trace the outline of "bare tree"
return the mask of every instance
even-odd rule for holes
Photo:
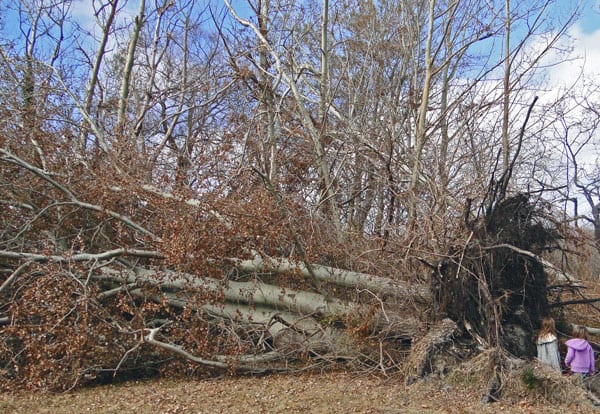
[[[582,220],[592,227],[596,247],[600,247],[600,172],[598,168],[598,133],[600,122],[600,117],[596,107],[596,102],[598,98],[598,86],[583,77],[576,87],[566,94],[566,99],[559,105],[555,106],[556,113],[549,127],[545,129],[548,138],[562,147],[560,151],[563,156],[562,162],[558,162],[559,173],[552,176],[552,182],[548,183],[546,177],[540,178],[544,185],[559,193],[562,200],[565,204],[566,213],[574,218],[575,222]]]
[[[505,55],[492,55],[477,49],[508,36],[499,1],[433,1],[249,1],[249,15],[228,1],[222,8],[206,7],[202,1],[142,1],[132,21],[117,1],[96,2],[98,39],[76,30],[63,38],[61,28],[76,28],[66,2],[12,2],[16,11],[31,10],[12,42],[0,44],[3,119],[0,123],[0,224],[0,332],[0,376],[30,387],[65,389],[141,367],[177,371],[191,362],[207,369],[252,372],[295,369],[297,360],[330,366],[344,360],[366,369],[397,369],[416,338],[418,322],[431,323],[443,305],[439,299],[454,292],[456,322],[447,322],[429,336],[436,345],[444,345],[456,327],[474,336],[484,333],[489,345],[501,345],[501,312],[507,288],[526,296],[515,286],[491,286],[492,264],[513,255],[538,270],[546,266],[539,256],[545,241],[515,246],[503,238],[497,246],[490,226],[473,224],[466,197],[483,204],[495,189],[526,188],[513,174],[495,178],[504,136],[513,144],[532,145],[523,129],[509,122],[508,135],[495,127],[506,103],[530,102],[519,93],[539,59],[553,44],[553,37],[538,54],[524,53],[545,9],[515,15],[510,27],[527,21],[531,30],[510,52],[509,92],[505,88]],[[533,206],[517,197],[506,222],[545,227],[554,221],[521,220],[518,213]],[[420,375],[435,347],[425,344],[411,359]],[[437,292],[431,270],[459,284]],[[476,309],[472,321],[486,322],[469,332],[461,310]],[[508,170],[527,170],[515,146]],[[478,296],[475,307],[461,307],[465,299]],[[66,39],[75,39],[80,48],[64,48]],[[492,209],[495,215],[502,197],[493,196]],[[580,142],[569,141],[575,160]],[[92,53],[84,52],[83,45],[95,45]]]

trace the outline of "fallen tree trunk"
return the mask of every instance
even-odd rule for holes
[[[98,270],[102,278],[109,279],[121,283],[148,283],[167,289],[199,289],[212,294],[222,293],[228,302],[240,302],[258,305],[265,305],[306,314],[311,314],[342,317],[355,310],[356,305],[333,298],[326,298],[320,294],[296,290],[255,281],[249,282],[223,281],[206,277],[198,277],[191,274],[171,271],[147,269],[119,270],[105,267]]]
[[[285,273],[299,272],[306,277],[313,275],[319,280],[345,287],[368,290],[375,294],[391,296],[409,297],[420,302],[428,303],[431,299],[429,288],[424,285],[414,285],[404,282],[368,274],[314,264],[311,264],[310,271],[305,264],[281,258],[270,258],[266,260],[256,256],[253,260],[231,259],[228,260],[244,272],[262,272]],[[230,295],[240,294],[240,301],[244,295],[248,295],[257,302],[284,303],[288,297],[289,306],[302,306],[302,303],[310,303],[309,307],[314,310],[314,302],[321,302],[318,307],[335,313],[339,312],[344,313],[349,310],[347,304],[334,300],[322,302],[322,295],[317,296],[293,291],[286,295],[275,295],[272,289],[265,287],[263,294],[259,288],[266,285],[257,284],[256,286],[246,283],[230,281]],[[185,285],[189,287],[203,287],[207,289],[215,289],[219,282],[208,278],[199,278],[194,275],[166,270],[160,271],[137,268],[133,271],[116,271],[100,267],[99,271],[103,274],[130,283],[144,278],[153,283],[157,282],[159,274],[163,284],[170,283],[177,288],[181,288]],[[0,251],[0,257],[11,259],[26,259],[30,262],[44,262],[48,261],[61,263],[78,262],[93,262],[125,256],[152,258],[164,258],[159,252],[121,249],[95,254],[80,254],[69,256],[36,254],[22,252]],[[126,276],[117,276],[122,272]],[[279,286],[279,291],[286,291]]]
[[[297,353],[308,352],[321,355],[335,355],[335,358],[356,358],[358,354],[354,341],[343,330],[330,325],[324,325],[312,317],[300,315],[290,312],[278,311],[267,307],[259,306],[236,305],[228,303],[217,305],[206,304],[201,307],[210,317],[225,319],[232,322],[236,325],[245,325],[262,326],[272,339],[275,349],[283,349]],[[190,306],[189,302],[171,293],[163,294],[170,306],[181,309]],[[137,289],[130,293],[139,297],[147,297],[141,290]],[[159,296],[152,296],[153,300],[159,303],[164,299]]]
[[[329,298],[317,293],[301,291],[255,281],[248,282],[222,281],[206,277],[198,277],[191,274],[171,271],[137,268],[133,270],[117,270],[106,266],[98,270],[100,274],[97,278],[107,279],[133,287],[139,283],[148,283],[166,289],[199,289],[214,295],[222,294],[226,301],[225,306],[240,304],[250,305],[256,309],[269,309],[275,312],[283,310],[304,316],[308,315],[331,321],[344,319],[360,311],[359,303],[346,302],[335,298]],[[391,335],[408,338],[415,332],[417,323],[414,318],[400,317],[392,311],[386,309],[382,301],[379,307],[379,311],[372,315],[374,329],[383,329],[387,328]],[[102,292],[99,296],[103,299],[110,292]],[[121,291],[120,287],[112,290],[115,294]],[[252,315],[255,321],[258,315]],[[269,312],[269,319],[273,316]]]
[[[423,285],[414,285],[404,282],[378,276],[319,265],[315,264],[311,264],[311,270],[303,263],[293,262],[287,259],[281,258],[271,258],[265,259],[258,256],[251,260],[244,260],[232,258],[228,259],[237,267],[241,270],[249,272],[267,272],[282,273],[299,272],[306,277],[316,277],[319,281],[331,283],[341,286],[359,289],[366,289],[374,292],[372,293],[392,296],[411,297],[422,302],[429,302],[431,299],[429,288]]]
[[[47,255],[18,252],[0,251],[0,256],[12,260],[27,260],[23,267],[36,263],[53,263],[60,267],[77,262],[80,275],[68,271],[65,276],[87,290],[88,283],[96,283],[104,288],[95,296],[99,303],[105,303],[117,295],[139,298],[184,311],[188,309],[199,311],[210,318],[225,321],[227,329],[254,332],[263,331],[270,347],[285,356],[286,362],[302,354],[309,354],[320,360],[358,359],[366,356],[368,351],[357,346],[356,338],[349,335],[348,323],[360,325],[361,333],[371,335],[379,341],[410,341],[417,331],[418,320],[395,313],[375,292],[386,292],[387,296],[397,298],[399,294],[407,301],[421,302],[428,293],[424,286],[412,286],[386,278],[322,266],[314,265],[313,274],[322,281],[360,290],[368,290],[371,294],[365,304],[346,301],[330,296],[255,281],[243,282],[222,280],[148,266],[118,269],[114,266],[127,256],[148,259],[161,259],[161,255],[151,251],[116,249],[105,252],[70,255]],[[231,260],[240,270],[253,273],[257,271],[279,273],[307,272],[306,266],[282,259],[261,261],[256,258],[252,261]],[[147,343],[172,352],[208,367],[224,369],[230,365],[197,356],[181,347],[173,337],[174,343],[157,340],[157,331],[152,335],[146,335]],[[4,289],[16,283],[20,272],[15,271]],[[210,297],[224,299],[223,304],[207,303],[206,294]],[[256,358],[261,352],[251,348],[249,358]],[[157,321],[150,319],[144,321],[144,326],[151,326]],[[247,372],[258,372],[268,367],[261,367],[257,371],[252,368]],[[240,363],[240,359],[232,359],[232,366]],[[155,287],[149,291],[143,287]],[[8,321],[10,316],[1,316]],[[203,299],[198,303],[196,297]]]

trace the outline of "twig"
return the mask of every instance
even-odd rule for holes
[[[141,343],[139,341],[134,347],[127,350],[117,365],[114,369],[113,374],[113,378],[116,376],[121,366],[127,358],[129,354],[136,350],[140,347]]]
[[[278,352],[274,352],[261,355],[242,358],[229,358],[232,363],[227,363],[220,361],[210,360],[195,356],[188,352],[179,346],[156,340],[155,337],[163,326],[146,330],[150,333],[142,339],[147,343],[180,355],[189,360],[207,366],[225,370],[234,369],[241,372],[262,373],[280,371],[286,371],[286,369],[270,368],[261,368],[235,363],[240,361],[249,362],[266,362],[278,359],[282,356]],[[221,359],[227,360],[226,356]]]
[[[0,287],[0,293],[1,293],[12,284],[12,283],[17,277],[20,274],[31,264],[34,262],[30,260],[24,263],[17,268],[4,282]]]
[[[462,264],[464,257],[466,249],[474,233],[471,231],[463,249],[462,250],[459,262],[458,263],[457,270],[455,278],[457,279],[459,278],[459,274],[462,267]]]
[[[600,298],[587,298],[585,299],[579,299],[575,300],[565,301],[549,304],[549,307],[553,308],[556,307],[560,307],[569,305],[580,304],[588,304],[593,303],[600,302]]]
[[[111,297],[119,293],[129,289],[137,286],[137,283],[133,282],[135,283],[130,283],[110,290],[104,291],[98,294],[96,298],[100,301],[107,298]]]
[[[363,289],[358,291],[359,294],[363,292],[367,292],[368,293],[379,302],[381,307],[382,313],[389,324],[390,320],[385,310],[384,304],[381,298],[369,290],[367,289]]]

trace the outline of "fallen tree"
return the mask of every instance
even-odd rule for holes
[[[258,355],[230,357],[228,363],[223,362],[221,357],[213,361],[199,357],[188,358],[194,362],[200,362],[210,367],[230,368],[242,371],[251,371],[241,361],[248,360],[270,362],[276,359],[273,355],[279,355],[281,360],[286,360],[284,355],[276,350],[286,348],[296,354],[308,352],[319,355],[323,359],[356,358],[359,354],[350,337],[341,329],[349,320],[362,312],[360,303],[343,301],[335,298],[329,298],[317,293],[297,290],[255,281],[244,282],[219,280],[183,272],[139,267],[117,269],[105,263],[117,257],[160,257],[160,255],[144,252],[120,250],[93,255],[89,254],[66,257],[55,255],[49,256],[1,251],[0,257],[10,259],[26,259],[28,264],[52,262],[63,265],[81,262],[92,262],[94,266],[79,277],[73,275],[73,279],[81,283],[97,282],[109,287],[89,299],[102,303],[121,295],[128,295],[182,310],[195,311],[201,309],[204,315],[213,319],[225,320],[233,325],[252,326],[256,329],[263,329],[271,348],[270,357],[264,359]],[[385,330],[387,336],[408,341],[416,334],[418,320],[395,313],[383,306],[370,313],[368,322],[370,331],[376,332]],[[342,278],[344,287],[364,288],[363,280],[367,278],[391,286],[403,286],[395,281],[359,273],[357,285],[353,286],[349,278]],[[193,355],[173,344],[168,345],[155,339],[159,329],[153,327],[147,344],[158,345],[165,350],[176,350],[182,356]],[[195,306],[195,301],[185,298],[195,294],[216,298],[221,297],[225,302],[206,303],[199,307]],[[356,277],[356,273],[323,267],[323,275],[334,274],[338,278],[323,279],[333,283],[345,273]],[[242,270],[249,271],[248,261],[229,260],[233,263],[241,263]],[[253,372],[270,371],[269,367],[254,366]],[[285,261],[288,273],[294,270],[290,261]],[[6,280],[15,284],[15,272]],[[405,288],[400,291],[406,296],[409,289]],[[276,273],[284,272],[280,266]],[[424,296],[414,296],[421,301]],[[298,265],[298,270],[302,270],[303,265]]]
[[[0,287],[1,374],[5,379],[30,388],[62,389],[122,376],[180,370],[188,364],[200,365],[206,370],[259,373],[344,363],[371,370],[405,369],[408,383],[430,373],[434,354],[443,354],[459,337],[485,348],[506,348],[518,355],[530,356],[533,333],[541,316],[548,311],[546,270],[557,270],[540,256],[557,239],[555,231],[539,213],[539,208],[522,195],[497,201],[485,215],[457,230],[468,241],[453,250],[421,259],[435,270],[430,277],[396,274],[393,269],[382,275],[332,265],[327,252],[336,240],[325,235],[307,248],[314,231],[313,223],[290,222],[293,215],[273,188],[251,187],[256,193],[247,201],[207,193],[202,201],[185,192],[174,194],[137,181],[106,184],[95,180],[96,186],[37,167],[3,148],[0,160],[11,167],[10,175],[20,178],[9,183],[0,253],[2,277]],[[376,239],[363,250],[378,252]],[[357,263],[346,259],[349,268],[361,268]],[[453,353],[471,352],[471,344]]]

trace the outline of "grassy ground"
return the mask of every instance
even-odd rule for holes
[[[35,394],[23,393],[0,396],[0,413],[119,413],[153,414],[160,413],[385,413],[534,413],[598,412],[585,401],[576,400],[557,405],[552,405],[535,395],[525,393],[519,397],[491,404],[482,404],[480,388],[477,384],[469,388],[453,386],[443,381],[423,381],[407,387],[398,379],[385,379],[341,373],[305,374],[299,376],[270,376],[255,378],[222,378],[214,380],[191,381],[177,380],[154,380],[96,387],[63,394]]]

